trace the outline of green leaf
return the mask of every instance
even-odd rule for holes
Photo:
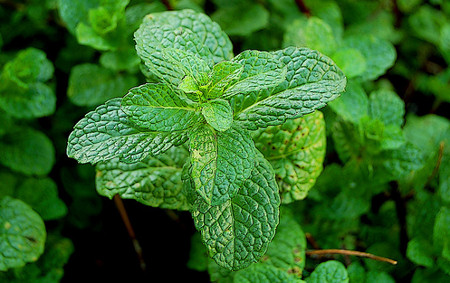
[[[304,282],[297,278],[275,267],[270,265],[259,264],[255,264],[244,270],[236,272],[233,283],[251,283],[255,282],[264,283],[297,283]]]
[[[278,225],[276,234],[273,240],[270,244],[266,254],[263,257],[260,262],[261,264],[273,266],[283,271],[287,274],[295,276],[299,278],[302,276],[302,272],[305,266],[306,258],[305,251],[307,246],[305,234],[298,223],[297,223],[293,214],[285,210],[282,210],[280,221],[279,225]]]
[[[97,164],[96,184],[98,193],[111,199],[117,194],[122,198],[127,199],[133,199],[146,205],[168,209],[188,210],[188,205],[186,199],[182,191],[183,187],[181,180],[182,167],[188,155],[188,151],[181,147],[168,149],[168,151],[155,157],[148,157],[140,162],[132,163],[127,163],[121,162],[117,159],[113,159],[106,162],[102,162]]]
[[[343,119],[351,122],[354,124],[358,124],[362,117],[368,115],[369,111],[369,100],[364,90],[360,84],[353,80],[349,80],[347,86],[346,91],[337,99],[329,103],[330,108]]]
[[[206,248],[203,244],[201,240],[201,233],[197,232],[191,236],[191,244],[190,251],[189,260],[187,263],[187,267],[194,270],[199,271],[207,271],[208,267],[209,259]]]
[[[229,36],[247,36],[258,30],[263,29],[269,22],[269,13],[262,5],[254,3],[247,3],[242,1],[235,4],[227,5],[217,10],[211,16],[212,20],[218,23]]]
[[[282,202],[288,203],[305,198],[323,169],[322,163],[324,159],[326,142],[325,125],[322,113],[318,111],[300,118],[288,120],[282,126],[274,126],[258,130],[253,135],[256,146],[270,162],[274,169],[280,190]]]
[[[349,282],[348,274],[347,271],[342,263],[334,260],[330,260],[323,263],[319,264],[311,274],[309,278],[308,277],[306,281],[309,283],[316,283],[314,282],[321,283],[336,283],[340,282],[345,283]]]
[[[55,94],[51,88],[43,83],[38,82],[29,84],[26,90],[8,90],[0,91],[0,108],[15,118],[29,119],[47,116],[55,112],[56,104],[56,98]]]
[[[228,98],[238,94],[244,96],[248,93],[255,91],[258,91],[274,87],[278,85],[286,79],[286,68],[275,55],[267,52],[252,50],[246,50],[236,56],[232,61],[237,63],[244,67],[237,82],[231,86],[225,91],[224,96]]]
[[[266,251],[275,234],[275,229],[279,221],[279,209],[280,201],[273,171],[268,161],[259,155],[257,162],[250,176],[239,189],[235,196],[221,205],[211,206],[192,188],[192,181],[188,178],[184,178],[188,193],[188,198],[192,205],[191,211],[196,228],[201,232],[203,241],[207,248],[210,255],[218,265],[231,270],[238,270],[246,267],[260,259]]]
[[[105,161],[114,158],[118,158],[122,161],[136,162],[142,160],[148,156],[153,156],[162,153],[168,149],[173,145],[178,145],[184,143],[187,139],[187,133],[184,131],[164,132],[147,130],[140,127],[131,122],[126,114],[120,109],[121,99],[112,99],[90,112],[74,126],[74,130],[69,137],[67,149],[67,155],[77,160],[81,163],[90,163],[94,164],[100,161]]]
[[[128,75],[122,75],[114,73],[107,69],[94,64],[85,63],[85,64],[77,65],[71,69],[67,94],[72,103],[79,106],[95,106],[101,104],[110,99],[117,97],[122,97],[129,89],[137,84],[137,80],[134,76]]]
[[[273,126],[283,124],[286,119],[294,119],[313,112],[317,109],[325,106],[327,102],[335,99],[343,92],[346,84],[346,78],[340,69],[328,58],[315,51],[304,48],[297,48],[291,47],[271,53],[287,66],[287,73],[285,81],[273,88],[265,90],[252,92],[245,95],[236,95],[230,98],[230,103],[234,111],[235,119],[241,121],[244,126],[252,130],[262,127]]]
[[[416,36],[420,38],[436,45],[439,45],[440,39],[440,32],[442,27],[446,21],[446,16],[443,12],[428,5],[423,5],[409,17],[408,22],[412,30]]]
[[[417,147],[416,147],[410,143],[406,143],[398,149],[386,151],[379,157],[382,161],[382,166],[383,166],[387,176],[391,176],[396,179],[402,178],[415,171],[420,169],[423,165],[424,161],[424,157]]]
[[[57,0],[59,13],[62,19],[66,24],[69,31],[75,34],[75,29],[79,22],[88,22],[88,12],[90,9],[98,6],[100,0],[81,0],[77,1],[67,0]]]
[[[0,163],[13,170],[28,175],[47,175],[51,170],[55,161],[55,150],[50,139],[41,132],[28,128],[17,128],[0,138]]]
[[[352,48],[341,48],[333,54],[332,58],[335,62],[342,70],[348,78],[352,78],[357,77],[361,75],[366,71],[367,65],[365,58],[359,50]]]
[[[19,52],[14,59],[5,64],[2,75],[9,80],[11,80],[18,85],[22,87],[26,88],[28,84],[39,82],[44,82],[50,79],[53,75],[54,69],[52,63],[46,58],[46,54],[42,51],[38,49],[34,48],[28,48]]]
[[[385,73],[390,67],[392,67],[396,59],[396,52],[394,46],[388,41],[369,35],[361,35],[360,34],[353,36],[349,36],[344,39],[343,44],[344,48],[352,48],[357,50],[365,57],[366,63],[366,70],[359,77],[363,80],[374,80]]]
[[[444,206],[443,206],[438,213],[435,220],[433,232],[433,240],[435,249],[441,253],[443,253],[449,247],[450,243],[450,209]]]
[[[96,31],[90,26],[84,23],[79,23],[76,28],[75,33],[77,39],[80,44],[89,46],[98,50],[105,51],[114,50],[117,48],[118,42],[116,38],[110,38],[104,37],[96,33]]]
[[[356,283],[365,283],[366,281],[366,272],[364,268],[358,261],[354,261],[347,267],[347,271],[349,276],[349,282]]]
[[[27,204],[19,200],[8,197],[5,197],[0,200],[0,243],[0,271],[5,271],[10,268],[21,267],[27,263],[36,261],[43,252],[46,236],[46,232],[44,223],[38,214],[31,209]]]
[[[185,130],[202,121],[202,117],[197,108],[189,106],[186,102],[181,99],[182,94],[179,91],[172,89],[166,84],[158,84],[148,83],[131,89],[127,95],[122,99],[121,105],[121,109],[128,115],[129,119],[137,125],[150,131],[169,132]]]
[[[388,90],[380,90],[370,93],[370,107],[369,111],[370,115],[373,119],[377,119],[381,121],[386,125],[394,125],[399,127],[402,126],[404,119],[403,117],[405,113],[405,104],[395,92]]]
[[[432,245],[425,240],[418,238],[412,238],[408,243],[406,253],[407,258],[413,262],[418,265],[429,267],[432,268],[435,263],[433,256],[433,249]]]
[[[227,89],[235,83],[237,82],[244,68],[241,64],[234,62],[227,61],[223,61],[215,65],[209,75],[211,83],[209,84],[207,92],[205,96],[209,99],[213,99],[222,96]]]
[[[67,208],[65,204],[58,196],[57,186],[53,180],[49,178],[43,178],[39,179],[33,178],[29,178],[24,181],[16,190],[14,197],[19,199],[25,202],[33,208],[41,216],[43,220],[52,220],[61,218],[67,214]]]
[[[208,124],[218,131],[224,131],[228,130],[231,126],[233,121],[233,113],[228,101],[220,99],[216,99],[209,102],[205,104],[202,108],[202,113],[206,120]]]
[[[303,20],[297,20],[291,25],[287,28],[283,45],[288,46],[293,45],[299,47],[307,47],[314,50],[317,50],[323,54],[330,55],[334,53],[337,46],[333,31],[329,25],[324,21],[316,17],[310,17],[306,22]]]
[[[146,40],[145,37],[150,37],[150,27],[163,25],[167,31],[172,30],[172,35],[168,37],[164,37],[163,47],[170,47],[184,50],[188,50],[199,56],[208,63],[210,67],[216,63],[233,58],[233,46],[227,35],[221,30],[220,26],[203,13],[199,13],[191,10],[184,10],[180,11],[175,11],[156,13],[151,14],[146,16],[140,28],[135,34],[135,39],[137,43],[138,54],[139,48],[143,48],[142,45],[152,45],[157,43]],[[183,45],[178,44],[181,42],[180,37],[188,38],[189,46],[185,45],[184,48],[176,48]],[[171,26],[171,29],[167,28],[165,25]]]
[[[219,205],[233,197],[237,192],[245,181],[250,175],[253,169],[256,155],[256,150],[250,136],[245,130],[234,126],[223,132],[216,132],[209,126],[205,125],[197,128],[189,134],[189,148],[191,155],[191,164],[190,173],[195,189],[204,200],[212,205]]]
[[[393,283],[397,282],[386,272],[384,272],[369,270],[371,271],[367,272],[367,278],[366,283]]]

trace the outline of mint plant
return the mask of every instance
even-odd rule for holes
[[[272,166],[255,146],[251,131],[282,125],[287,121],[312,113],[340,95],[345,89],[346,79],[343,73],[328,57],[307,48],[292,47],[272,52],[249,50],[233,56],[231,41],[220,27],[205,15],[191,10],[183,11],[155,13],[148,15],[135,33],[136,50],[143,63],[144,72],[152,82],[133,88],[122,98],[115,98],[96,108],[76,124],[69,138],[67,155],[83,163],[97,164],[97,189],[99,193],[111,197],[116,194],[150,205],[176,209],[189,209],[210,255],[219,266],[232,270],[240,270],[261,259],[273,238],[279,221],[280,195]]]

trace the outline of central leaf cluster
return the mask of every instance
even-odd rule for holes
[[[98,175],[99,185],[104,187],[119,188],[129,196],[134,194],[136,199],[147,204],[157,203],[162,206],[180,208],[187,205],[170,203],[164,204],[164,200],[186,200],[194,220],[211,257],[221,266],[235,270],[244,268],[263,256],[274,236],[279,220],[280,196],[273,168],[255,146],[249,131],[283,124],[288,119],[294,119],[313,112],[338,96],[344,89],[346,80],[341,70],[328,58],[313,50],[292,47],[274,52],[247,50],[233,57],[231,42],[225,33],[205,15],[189,10],[149,14],[135,33],[136,50],[143,63],[142,70],[150,82],[131,89],[123,99],[112,99],[88,114],[75,127],[69,138],[67,154],[81,162],[99,163],[100,172],[109,176],[116,174],[117,179],[105,183],[106,177]],[[171,147],[187,143],[189,154],[179,175],[183,181],[185,198],[172,197],[174,192],[180,193],[177,186],[162,185],[163,193],[145,193],[141,187],[143,180],[162,180],[173,167],[153,171],[152,178],[135,177],[139,182],[128,188],[123,187],[132,181],[121,179],[127,176],[131,177],[133,168],[141,173],[148,164],[156,164],[152,158],[158,158]],[[108,174],[107,168],[126,168],[127,172]],[[137,164],[136,166],[120,165],[120,163]],[[138,195],[147,195],[145,200]]]

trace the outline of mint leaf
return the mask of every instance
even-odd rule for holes
[[[73,67],[70,74],[67,94],[72,103],[79,106],[95,106],[101,104],[110,99],[117,97],[122,97],[129,89],[137,84],[137,80],[135,76],[117,74],[107,69],[94,64],[82,64]]]
[[[450,245],[450,208],[443,206],[438,213],[435,220],[433,232],[433,241],[435,249],[443,254],[446,250],[448,254],[448,250]],[[449,259],[447,254],[447,259]]]
[[[220,26],[203,13],[199,13],[191,10],[183,10],[179,11],[175,11],[156,13],[151,14],[146,16],[140,28],[134,35],[138,46],[145,42],[150,45],[155,44],[143,38],[150,35],[147,29],[154,25],[160,26],[163,25],[169,25],[174,32],[178,33],[182,32],[183,36],[186,34],[194,34],[195,36],[190,37],[190,46],[195,46],[199,53],[192,52],[204,60],[208,62],[210,67],[215,63],[231,59],[233,55],[233,49],[232,44],[227,35],[221,30]],[[178,48],[175,46],[170,46],[179,49],[192,51],[191,47],[185,46],[190,49]],[[165,42],[173,40],[173,36],[165,38]]]
[[[425,240],[418,238],[414,238],[409,241],[407,247],[406,254],[407,258],[416,264],[428,267],[432,268],[435,263],[433,256],[433,249],[432,245]]]
[[[334,260],[330,260],[323,263],[319,264],[307,279],[306,281],[309,283],[320,283],[345,283],[349,282],[347,271],[344,265],[340,262]]]
[[[158,84],[148,83],[131,89],[127,95],[123,98],[121,103],[123,112],[127,114],[129,119],[137,125],[150,131],[169,132],[184,130],[202,121],[202,117],[199,111],[194,107],[189,106],[186,102],[181,99],[182,94],[179,91],[172,89],[166,84]]]
[[[83,22],[88,22],[88,11],[92,8],[96,7],[100,1],[84,0],[75,1],[69,0],[57,0],[59,13],[61,17],[66,24],[67,27],[70,32],[74,33],[78,23]]]
[[[185,197],[182,192],[183,186],[181,180],[181,176],[183,164],[188,155],[188,151],[181,147],[168,149],[168,151],[155,157],[148,157],[141,161],[134,163],[128,163],[120,162],[117,158],[97,164],[96,184],[98,193],[111,199],[117,194],[126,199],[133,199],[146,205],[168,209],[188,210],[188,205]]]
[[[351,122],[357,125],[361,119],[369,114],[369,98],[360,84],[353,80],[349,80],[347,85],[346,90],[339,98],[329,103],[330,108],[343,119]]]
[[[19,199],[25,202],[29,205],[41,216],[43,220],[52,220],[61,218],[66,215],[68,210],[65,204],[58,196],[58,191],[56,183],[51,178],[29,178],[24,181],[16,190],[14,197]]]
[[[219,99],[215,99],[203,105],[202,109],[202,113],[208,124],[218,131],[224,131],[228,130],[231,126],[233,121],[233,113],[228,101]]]
[[[190,162],[192,166],[190,169],[190,173],[195,189],[206,202],[212,205],[220,205],[234,196],[251,173],[253,169],[256,153],[252,139],[246,131],[237,127],[232,127],[225,131],[221,132],[216,132],[209,126],[205,125],[197,128],[189,133],[189,138]]]
[[[373,119],[377,119],[381,121],[386,125],[394,125],[400,127],[402,126],[404,119],[403,117],[405,112],[405,104],[395,92],[387,90],[380,90],[370,93],[370,115]]]
[[[56,104],[56,98],[55,94],[51,88],[43,83],[38,82],[28,85],[26,90],[5,89],[4,91],[0,90],[0,108],[15,118],[28,119],[47,116],[55,112]]]
[[[333,54],[332,58],[335,62],[342,70],[347,77],[350,78],[358,77],[364,73],[367,67],[366,59],[365,58],[360,51],[354,48],[341,48]]]
[[[268,52],[252,50],[246,50],[236,56],[231,62],[235,62],[243,66],[243,69],[237,82],[226,90],[223,97],[231,97],[237,94],[244,96],[250,92],[257,91],[277,86],[279,84],[285,80],[286,74],[286,67],[279,60],[276,56]]]
[[[13,170],[28,175],[47,175],[51,170],[55,161],[55,150],[51,141],[48,137],[41,132],[28,128],[16,128],[0,138],[0,163]]]
[[[235,4],[227,5],[217,10],[210,17],[221,26],[228,35],[232,36],[236,35],[241,36],[247,36],[258,30],[264,28],[269,22],[269,13],[263,6],[259,4],[240,1]]]
[[[166,132],[152,131],[142,128],[130,121],[128,117],[120,108],[121,99],[117,98],[108,101],[94,110],[90,112],[74,126],[74,130],[69,137],[67,149],[67,155],[78,160],[81,163],[96,163],[100,161],[105,161],[116,157],[123,161],[137,162],[149,156],[160,154],[168,149],[173,145],[178,145],[184,143],[187,139],[187,133],[183,131]]]
[[[343,42],[343,46],[347,48],[352,48],[358,50],[365,57],[366,63],[366,70],[359,77],[363,80],[374,80],[387,71],[394,64],[396,57],[396,52],[394,46],[388,41],[369,35],[357,35],[346,37]]]
[[[256,146],[270,162],[274,169],[280,190],[282,202],[288,203],[305,198],[317,179],[321,172],[325,153],[326,138],[325,131],[325,124],[322,113],[318,111],[300,118],[288,120],[281,126],[273,126],[255,131],[253,135]]]
[[[188,193],[188,199],[192,205],[191,211],[196,228],[201,232],[203,241],[207,248],[210,255],[218,265],[231,270],[238,270],[244,268],[257,261],[263,256],[275,234],[275,229],[278,224],[280,199],[273,171],[269,163],[260,154],[251,175],[243,184],[235,196],[220,205],[210,206],[192,187],[192,182],[188,177],[184,177]]]
[[[286,65],[287,69],[286,79],[282,83],[275,87],[267,90],[252,92],[244,96],[237,94],[229,100],[234,110],[235,119],[242,122],[245,127],[252,130],[262,127],[273,126],[283,124],[286,119],[291,119],[298,118],[306,114],[313,112],[317,109],[325,106],[327,102],[335,99],[343,92],[346,84],[346,78],[340,69],[328,58],[315,51],[305,48],[300,48],[291,47],[271,53],[279,60]]]
[[[297,278],[275,267],[270,265],[260,264],[254,264],[247,268],[247,269],[236,272],[233,283],[248,283],[259,282],[282,283],[297,283],[302,282]]]
[[[5,271],[11,268],[19,267],[23,266],[27,263],[36,261],[43,252],[46,236],[46,232],[44,223],[38,214],[22,201],[8,197],[3,197],[0,201],[0,241],[3,245],[0,245],[0,271]]]
[[[224,92],[238,80],[244,68],[241,64],[234,62],[228,61],[225,61],[215,64],[213,68],[209,75],[211,83],[209,85],[208,90],[205,96],[209,99],[213,99],[222,96]]]

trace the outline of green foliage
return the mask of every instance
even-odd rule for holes
[[[264,254],[275,233],[278,222],[280,200],[272,166],[257,152],[248,130],[283,124],[287,119],[300,117],[326,105],[344,90],[346,79],[342,72],[329,58],[309,49],[289,48],[275,52],[245,51],[232,58],[231,43],[220,27],[206,16],[190,10],[149,14],[135,33],[136,49],[147,69],[144,74],[160,82],[144,84],[131,89],[123,99],[112,99],[86,115],[75,127],[69,138],[67,154],[81,162],[100,163],[97,178],[97,188],[101,194],[111,197],[117,193],[153,206],[184,208],[182,197],[174,196],[177,200],[174,206],[169,196],[175,193],[186,194],[194,221],[211,256],[220,266],[233,270],[242,269],[259,260]],[[159,198],[152,192],[144,194],[149,189],[142,177],[142,166],[174,145],[180,145],[188,139],[189,157],[184,167],[185,192],[181,192],[177,184],[170,181]],[[157,165],[154,169],[163,180],[162,166]],[[306,182],[311,186],[318,174],[312,174]],[[120,169],[118,175],[104,174],[116,172],[113,168]],[[302,155],[311,155],[305,151]],[[316,162],[321,163],[322,156]]]
[[[92,263],[101,264],[100,273],[127,276],[142,276],[126,268],[128,259],[111,268],[113,259],[69,257],[85,247],[80,235],[95,243],[97,231],[103,235],[105,213],[109,199],[121,197],[164,210],[184,232],[192,223],[199,232],[193,235],[188,267],[208,274],[212,282],[448,282],[450,277],[450,164],[450,125],[447,117],[450,88],[450,4],[446,1],[396,0],[392,1],[350,0],[230,0],[44,0],[0,1],[0,282],[58,282],[63,279],[66,262],[72,275],[75,270],[91,270]],[[159,260],[151,275],[158,281],[170,281],[173,277],[198,276],[174,264],[187,253],[181,249],[169,264]],[[398,260],[395,266],[368,258],[333,254],[313,255],[310,249],[340,249],[361,251]],[[160,223],[153,210],[130,210],[131,222],[152,228]],[[154,257],[139,227],[135,236],[143,243],[145,259]],[[102,237],[101,242],[119,249],[123,246],[112,237]]]

